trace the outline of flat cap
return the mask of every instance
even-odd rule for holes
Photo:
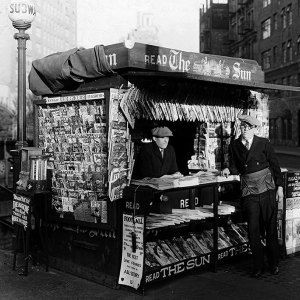
[[[173,136],[172,131],[167,127],[156,127],[152,129],[152,135],[158,137],[168,137]]]
[[[252,116],[248,115],[239,115],[238,118],[241,122],[244,122],[252,126],[260,126],[261,124],[259,120]]]

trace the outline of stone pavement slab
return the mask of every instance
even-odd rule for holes
[[[159,283],[146,290],[144,295],[139,295],[131,292],[125,289],[120,289],[116,290],[52,269],[47,274],[43,267],[31,267],[29,275],[26,277],[19,276],[16,272],[11,270],[11,255],[3,255],[4,251],[0,251],[0,299],[44,299],[110,299],[129,299],[162,299],[166,300],[171,299],[242,299],[248,300],[253,299],[286,299],[293,300],[299,299],[300,291],[300,256],[289,257],[280,263],[280,274],[277,276],[273,276],[267,273],[260,279],[254,279],[249,276],[249,257],[245,257],[241,259],[228,263],[219,266],[219,271],[215,273],[208,271],[196,274],[186,274],[180,277],[164,282]]]

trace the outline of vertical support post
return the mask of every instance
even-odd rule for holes
[[[19,179],[19,174],[21,170],[21,151],[19,150],[11,150],[10,153],[12,155],[13,163],[13,191],[16,192],[16,184]]]
[[[283,206],[282,219],[282,235],[283,259],[285,259],[287,255],[286,248],[286,238],[285,240],[286,234],[286,207],[287,189],[287,182],[288,172],[284,172],[283,176],[284,188]]]
[[[17,122],[17,138],[16,149],[20,149],[27,146],[26,137],[26,42],[29,38],[29,35],[25,33],[25,30],[29,28],[31,24],[26,24],[18,27],[19,32],[15,33],[14,37],[18,42],[18,89]]]
[[[219,186],[216,182],[213,187],[213,213],[214,215],[213,230],[213,271],[215,272],[217,271],[218,251],[218,217],[218,188]]]

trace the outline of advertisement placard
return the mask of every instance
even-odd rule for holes
[[[123,231],[122,254],[122,258],[119,279],[119,284],[125,285],[138,289],[141,283],[143,272],[144,250],[143,246],[144,242],[144,238],[143,234],[144,230],[144,216],[138,216],[134,217],[131,215],[123,214]]]

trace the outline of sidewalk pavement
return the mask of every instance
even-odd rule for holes
[[[265,273],[262,278],[256,279],[249,277],[249,256],[220,265],[216,273],[209,271],[204,271],[200,273],[189,274],[185,274],[181,276],[155,285],[146,290],[144,295],[139,295],[123,289],[114,290],[86,280],[52,269],[47,274],[43,267],[31,267],[28,277],[19,276],[16,271],[11,271],[11,253],[0,250],[0,299],[10,300],[27,299],[41,299],[45,300],[50,299],[105,299],[103,300],[124,299],[159,299],[173,300],[206,299],[229,299],[233,300],[238,299],[257,299],[261,300],[266,299],[285,299],[294,300],[299,299],[300,289],[300,256],[291,256],[280,262],[280,274],[276,276]]]

